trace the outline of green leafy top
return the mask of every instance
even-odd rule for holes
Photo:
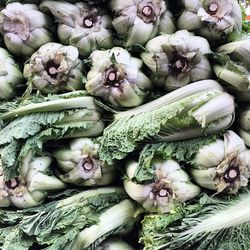
[[[250,199],[250,191],[246,190],[237,196],[226,196],[218,198],[210,198],[204,193],[197,202],[197,203],[179,207],[167,214],[157,215],[147,215],[142,222],[142,234],[140,240],[144,245],[144,250],[165,250],[163,249],[176,250],[185,249],[189,250],[193,249],[200,250],[212,250],[216,249],[239,250],[237,249],[248,250],[250,247],[250,212],[247,206]],[[237,220],[231,218],[237,215]],[[198,225],[205,225],[202,227]]]
[[[117,114],[114,121],[109,126],[104,129],[103,136],[99,138],[100,148],[99,154],[102,161],[110,163],[115,159],[122,159],[126,157],[128,153],[133,152],[138,145],[146,140],[150,141],[163,139],[162,136],[172,135],[178,132],[184,131],[188,131],[189,129],[198,128],[202,129],[203,126],[197,122],[195,118],[192,116],[192,112],[214,96],[215,93],[207,91],[207,98],[197,103],[195,107],[189,107],[194,100],[199,99],[200,93],[189,96],[177,101],[158,107],[153,105],[151,110],[143,112],[143,106],[141,106],[142,112],[134,114],[132,109],[131,115],[125,115]],[[185,138],[179,138],[184,140]]]
[[[215,141],[218,136],[213,135],[213,136],[202,137],[189,140],[174,142],[165,143],[149,144],[144,147],[140,154],[139,162],[137,170],[134,176],[134,180],[139,183],[147,182],[151,182],[154,177],[154,170],[151,163],[153,159],[158,156],[166,160],[170,159],[175,160],[181,164],[192,163],[193,157],[199,150],[202,146],[207,145]]]
[[[24,209],[15,215],[7,210],[0,210],[0,217],[4,217],[7,222],[4,229],[0,227],[0,237],[2,244],[2,249],[11,249],[7,247],[9,244],[13,246],[18,243],[22,246],[28,246],[22,249],[29,249],[29,246],[35,243],[42,245],[48,245],[48,249],[55,250],[70,249],[70,247],[77,234],[82,230],[91,226],[99,222],[99,216],[108,209],[127,198],[125,191],[121,188],[112,188],[103,188],[85,191],[64,199],[50,202],[34,208]],[[6,237],[6,231],[17,237]]]
[[[19,154],[22,148],[22,155],[30,149],[35,150],[35,149],[40,150],[44,139],[58,139],[66,135],[70,136],[78,131],[82,133],[93,128],[93,130],[98,123],[100,125],[96,134],[102,132],[102,127],[99,122],[100,118],[99,108],[97,108],[93,97],[85,96],[87,95],[85,91],[75,91],[77,92],[58,95],[49,95],[45,97],[39,94],[28,97],[24,97],[13,102],[13,104],[6,105],[1,109],[5,112],[0,115],[0,119],[3,119],[2,128],[0,131],[0,152],[3,168],[5,172],[5,178],[10,179],[16,177],[18,174]]]
[[[68,112],[45,112],[43,113],[35,113],[19,117],[4,127],[0,130],[0,145],[4,145],[10,143],[14,140],[25,139],[36,134],[43,129],[47,127],[49,127],[63,119],[65,115]]]
[[[241,75],[248,74],[248,73],[247,69],[240,65],[236,62],[231,60],[230,56],[223,52],[219,52],[221,53],[215,53],[211,54],[211,60],[215,63],[216,63],[233,72],[237,73]]]

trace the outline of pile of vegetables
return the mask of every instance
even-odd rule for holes
[[[244,9],[237,0],[93,0],[59,0],[3,0],[0,5],[0,250],[30,250],[35,249],[58,250],[228,250],[250,250],[250,59],[250,28],[244,19]]]

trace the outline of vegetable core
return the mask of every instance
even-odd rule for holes
[[[17,36],[23,40],[27,40],[29,37],[29,25],[26,19],[21,16],[17,15],[14,15],[11,19],[7,20],[4,21],[3,25],[3,29],[7,32],[16,34]]]
[[[49,60],[46,65],[46,70],[48,74],[51,78],[56,79],[58,74],[58,69],[60,66],[61,65],[57,63],[53,60]]]
[[[120,87],[121,84],[123,80],[123,78],[122,74],[120,74],[118,70],[112,66],[112,67],[109,68],[105,73],[105,79],[106,79],[104,83],[103,82],[104,86],[109,87]]]
[[[82,161],[82,166],[85,171],[89,171],[93,170],[94,166],[94,164],[91,158],[88,157],[86,158]]]
[[[183,57],[178,56],[174,56],[173,60],[172,61],[169,66],[170,68],[171,73],[178,74],[180,74],[182,72],[187,72],[189,69],[189,64],[187,59]]]
[[[149,23],[153,21],[155,17],[155,13],[153,7],[149,5],[144,6],[141,10],[138,11],[138,15],[145,23]]]
[[[240,176],[240,172],[238,167],[230,167],[230,169],[229,167],[225,173],[224,177],[224,181],[227,183],[232,183]]]
[[[83,26],[86,28],[92,28],[93,27],[95,22],[96,22],[96,17],[92,15],[88,16],[83,19]]]
[[[217,3],[213,2],[208,6],[208,8],[207,12],[211,15],[215,15],[217,12],[218,8],[219,8]]]
[[[14,189],[19,185],[19,181],[18,178],[14,178],[12,179],[11,179],[5,182],[6,187],[10,189]]]
[[[171,189],[164,186],[160,184],[161,185],[156,185],[156,186],[153,191],[153,193],[156,195],[154,196],[161,197],[170,197],[174,194],[173,193]]]

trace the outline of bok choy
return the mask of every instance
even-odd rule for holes
[[[183,5],[183,12],[179,17],[177,21],[177,25],[179,29],[185,29],[196,33],[206,38],[215,46],[220,43],[230,40],[241,33],[242,25],[242,15],[240,6],[237,0],[192,0],[190,1],[182,0]]]
[[[48,249],[97,249],[97,247],[102,245],[102,242],[112,235],[113,237],[125,234],[131,231],[136,220],[135,214],[136,208],[135,204],[126,198],[126,193],[122,188],[116,187],[110,187],[108,188],[102,188],[83,191],[65,198],[53,201],[35,208],[25,209],[17,212],[15,218],[12,214],[5,210],[0,211],[1,218],[4,218],[5,228],[2,228],[2,220],[0,223],[0,246],[4,249],[9,245],[23,247],[22,249],[28,250],[31,245],[35,243]]]
[[[241,187],[247,186],[250,175],[250,150],[247,149],[242,139],[237,134],[232,131],[226,131],[222,138],[218,135],[213,135],[205,137],[200,137],[195,139],[182,141],[154,144],[145,146],[140,155],[139,163],[136,171],[132,179],[136,182],[144,184],[156,179],[157,179],[156,164],[154,164],[154,158],[161,157],[166,161],[171,160],[177,161],[191,176],[196,183],[202,187],[216,191],[216,193],[224,192],[231,193],[237,193]]]
[[[217,48],[217,52],[214,57],[214,64],[213,69],[218,79],[230,90],[235,93],[238,101],[250,101],[250,62],[249,58],[250,52],[250,36],[245,36],[238,40],[230,43],[225,44]]]
[[[59,93],[67,91],[72,91],[76,90],[83,89],[83,85],[81,82],[83,77],[83,65],[82,61],[78,57],[79,53],[76,47],[72,46],[64,46],[58,43],[47,43],[39,48],[31,57],[29,61],[25,64],[23,73],[25,78],[27,79],[28,83],[30,89],[37,89],[46,94],[51,93]]]
[[[86,96],[86,92],[76,92],[78,93],[71,94],[53,95],[47,98],[34,98],[26,102],[24,101],[18,104],[12,103],[15,108],[1,114],[0,113],[0,118],[3,122],[3,126],[0,132],[0,137],[1,157],[7,180],[10,179],[18,175],[19,162],[28,152],[30,149],[34,153],[42,150],[43,141],[53,140],[61,138],[73,138],[87,136],[97,136],[101,134],[104,128],[104,124],[101,118],[101,114],[92,97]]]
[[[54,191],[64,189],[66,188],[66,184],[61,181],[54,176],[50,168],[50,166],[53,160],[52,158],[48,156],[34,157],[30,151],[24,160],[20,165],[20,176],[7,180],[5,180],[4,171],[0,165],[0,207],[7,207],[11,205],[20,208],[25,208],[37,206],[43,202],[47,196],[47,191]]]
[[[62,146],[55,150],[54,149],[53,155],[56,159],[59,167],[59,171],[57,171],[57,175],[63,182],[70,183],[80,186],[99,186],[111,184],[115,179],[117,175],[117,166],[113,165],[108,165],[100,161],[98,157],[98,153],[99,145],[89,138],[78,138],[70,141],[69,146],[65,147]]]
[[[97,248],[97,250],[134,250],[134,248],[132,247],[124,241],[123,240],[115,239],[109,239],[111,240],[104,241],[102,245]]]
[[[157,86],[162,87],[166,90],[170,91],[183,86],[191,82],[210,78],[212,74],[212,70],[209,62],[205,55],[211,53],[210,47],[208,41],[202,37],[196,36],[185,30],[180,30],[175,33],[170,35],[166,34],[158,36],[152,39],[146,44],[145,49],[146,51],[141,54],[141,58],[151,71],[152,73],[151,78]]]
[[[145,216],[142,222],[142,231],[140,240],[144,245],[144,250],[163,250],[167,249],[172,250],[186,249],[207,250],[221,249],[234,250],[248,250],[250,247],[250,212],[249,208],[250,198],[250,193],[248,189],[245,191],[235,196],[216,198],[210,198],[206,195],[201,196],[197,203],[179,207],[173,210],[168,214],[157,215],[157,214]]]
[[[224,92],[220,85],[216,81],[210,80],[205,80],[193,83],[178,89],[144,105],[122,112],[115,114],[113,122],[104,129],[103,136],[99,138],[100,146],[99,156],[101,160],[111,164],[114,159],[123,159],[129,153],[135,150],[139,144],[151,141],[173,141],[193,138],[198,137],[204,134],[218,133],[228,128],[234,120],[234,115],[235,105],[232,96]]]
[[[175,26],[173,20],[172,14],[167,9],[166,2],[162,0],[130,0],[126,1],[120,0],[112,0],[110,4],[112,12],[114,13],[112,24],[119,36],[123,41],[123,45],[126,47],[130,47],[136,44],[144,45],[150,38],[152,38],[161,32],[168,33],[173,33],[175,30]]]
[[[198,186],[192,183],[189,176],[181,167],[176,161],[170,159],[165,161],[162,157],[156,157],[151,160],[151,165],[152,179],[148,180],[147,183],[141,184],[137,184],[133,179],[134,175],[138,172],[139,168],[139,164],[136,162],[131,162],[127,164],[126,171],[126,175],[124,178],[124,187],[129,196],[136,201],[142,204],[146,211],[153,212],[157,212],[164,213],[168,212],[175,207],[184,202],[194,198],[200,194],[201,190]]]
[[[52,33],[51,29],[52,25],[52,20],[48,16],[43,13],[39,11],[38,7],[34,4],[22,4],[18,2],[14,2],[6,5],[6,7],[0,11],[0,33],[3,35],[6,46],[11,53],[16,55],[29,56],[33,53],[43,45],[52,41]]]
[[[90,56],[90,60],[92,65],[90,70],[87,75],[87,81],[85,86],[89,94],[103,98],[107,102],[118,107],[132,107],[140,105],[144,100],[147,91],[152,88],[152,84],[150,80],[141,70],[143,64],[141,60],[131,56],[128,51],[120,47],[113,47],[112,49],[104,51],[105,50],[95,50]]]
[[[79,2],[75,4],[71,4],[67,2],[63,1],[43,1],[40,6],[40,9],[44,11],[49,10],[57,20],[59,23],[58,27],[57,32],[59,38],[62,43],[68,45],[72,45],[78,48],[80,55],[85,56],[89,56],[92,51],[103,48],[106,49],[112,48],[113,44],[112,34],[111,30],[112,24],[111,25],[112,19],[99,8],[94,8],[89,6],[85,3]]]
[[[232,131],[225,131],[223,140],[218,139],[214,142],[204,146],[200,148],[196,155],[194,157],[192,164],[192,168],[190,171],[191,175],[197,184],[205,188],[215,190],[219,193],[225,191],[231,193],[237,193],[239,189],[243,186],[247,186],[250,175],[250,150],[247,150],[243,140],[237,134]]]
[[[239,129],[239,133],[240,135],[243,139],[245,143],[249,148],[250,146],[250,105],[248,104],[249,105],[244,105],[244,107],[240,110],[239,121],[239,125],[238,123]]]

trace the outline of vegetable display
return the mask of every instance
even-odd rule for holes
[[[0,4],[0,250],[224,250],[250,250],[250,244],[250,64],[250,25],[247,15],[249,1],[237,0],[81,0],[2,0]]]

